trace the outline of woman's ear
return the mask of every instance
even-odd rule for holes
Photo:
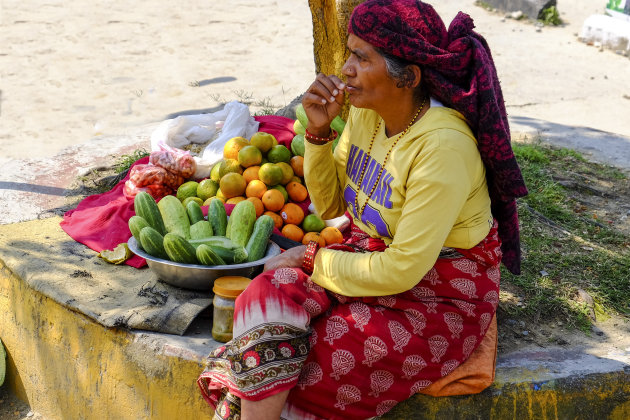
[[[421,82],[422,76],[422,72],[419,66],[414,64],[408,66],[409,71],[410,71],[413,76],[410,81],[411,82],[409,87],[411,88],[415,88],[419,86]]]

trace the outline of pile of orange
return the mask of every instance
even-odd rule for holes
[[[223,203],[235,204],[243,200],[251,201],[255,207],[257,217],[266,214],[274,219],[275,225],[285,237],[303,243],[313,240],[319,241],[322,246],[341,242],[343,238],[341,232],[333,227],[321,228],[326,225],[319,218],[319,224],[316,232],[311,226],[302,224],[307,215],[299,204],[308,199],[308,191],[304,184],[303,156],[293,155],[290,149],[278,143],[273,135],[258,131],[249,140],[243,137],[234,137],[225,144],[223,151],[223,160],[213,166],[210,179],[219,184],[216,194],[206,199],[203,205],[208,205],[211,199],[220,199]]]

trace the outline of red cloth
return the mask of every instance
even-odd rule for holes
[[[451,373],[472,354],[482,341],[492,321],[499,301],[500,261],[500,244],[495,223],[488,236],[475,247],[437,259],[436,264],[414,288],[396,295],[373,297],[349,297],[330,292],[317,285],[300,268],[283,268],[265,272],[256,277],[236,301],[234,316],[234,339],[208,355],[208,366],[197,382],[205,400],[215,408],[217,417],[223,419],[236,419],[240,409],[240,398],[259,400],[291,388],[283,418],[318,419],[364,419],[383,415],[397,404]]]
[[[77,241],[98,252],[116,247],[120,243],[127,242],[131,235],[128,225],[129,218],[135,214],[133,200],[125,197],[123,193],[124,185],[129,178],[129,174],[111,190],[105,193],[89,196],[80,202],[76,208],[65,213],[60,226],[67,234]],[[139,268],[147,264],[145,259],[135,255],[125,262],[131,266]],[[139,164],[145,164],[149,162],[148,156],[135,162],[132,167]]]
[[[127,199],[123,193],[125,183],[129,178],[129,174],[112,189],[105,193],[90,196],[81,201],[76,208],[65,213],[60,226],[70,237],[79,242],[98,252],[108,249],[112,249],[120,243],[127,242],[131,235],[128,226],[128,219],[135,214],[133,199]],[[279,143],[289,147],[294,136],[293,127],[294,120],[280,116],[258,116],[254,119],[259,122],[259,130],[267,132],[274,135]],[[146,265],[145,259],[134,255],[125,264],[138,268]],[[132,166],[149,163],[149,156],[135,162]],[[226,203],[226,213],[230,214],[234,206]],[[204,214],[207,214],[207,207],[203,207]]]

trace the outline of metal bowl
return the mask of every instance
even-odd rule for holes
[[[252,278],[261,272],[265,262],[274,256],[278,255],[281,251],[279,246],[270,240],[265,255],[262,259],[252,262],[237,264],[209,266],[193,264],[184,264],[162,259],[149,255],[140,249],[134,237],[131,237],[128,241],[128,247],[135,254],[146,259],[149,268],[164,282],[177,287],[204,291],[211,290],[215,279],[224,276],[241,276]]]

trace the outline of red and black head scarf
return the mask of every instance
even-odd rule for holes
[[[490,50],[484,38],[473,31],[474,25],[472,19],[460,11],[447,30],[442,20],[431,5],[415,0],[367,0],[355,8],[350,19],[348,31],[374,46],[395,56],[417,64],[421,67],[423,79],[430,95],[449,107],[461,112],[476,136],[481,157],[485,164],[493,214],[499,224],[499,234],[502,241],[503,263],[513,273],[519,274],[521,257],[517,209],[515,199],[527,195],[527,190],[510,144],[510,131],[502,93]]]

